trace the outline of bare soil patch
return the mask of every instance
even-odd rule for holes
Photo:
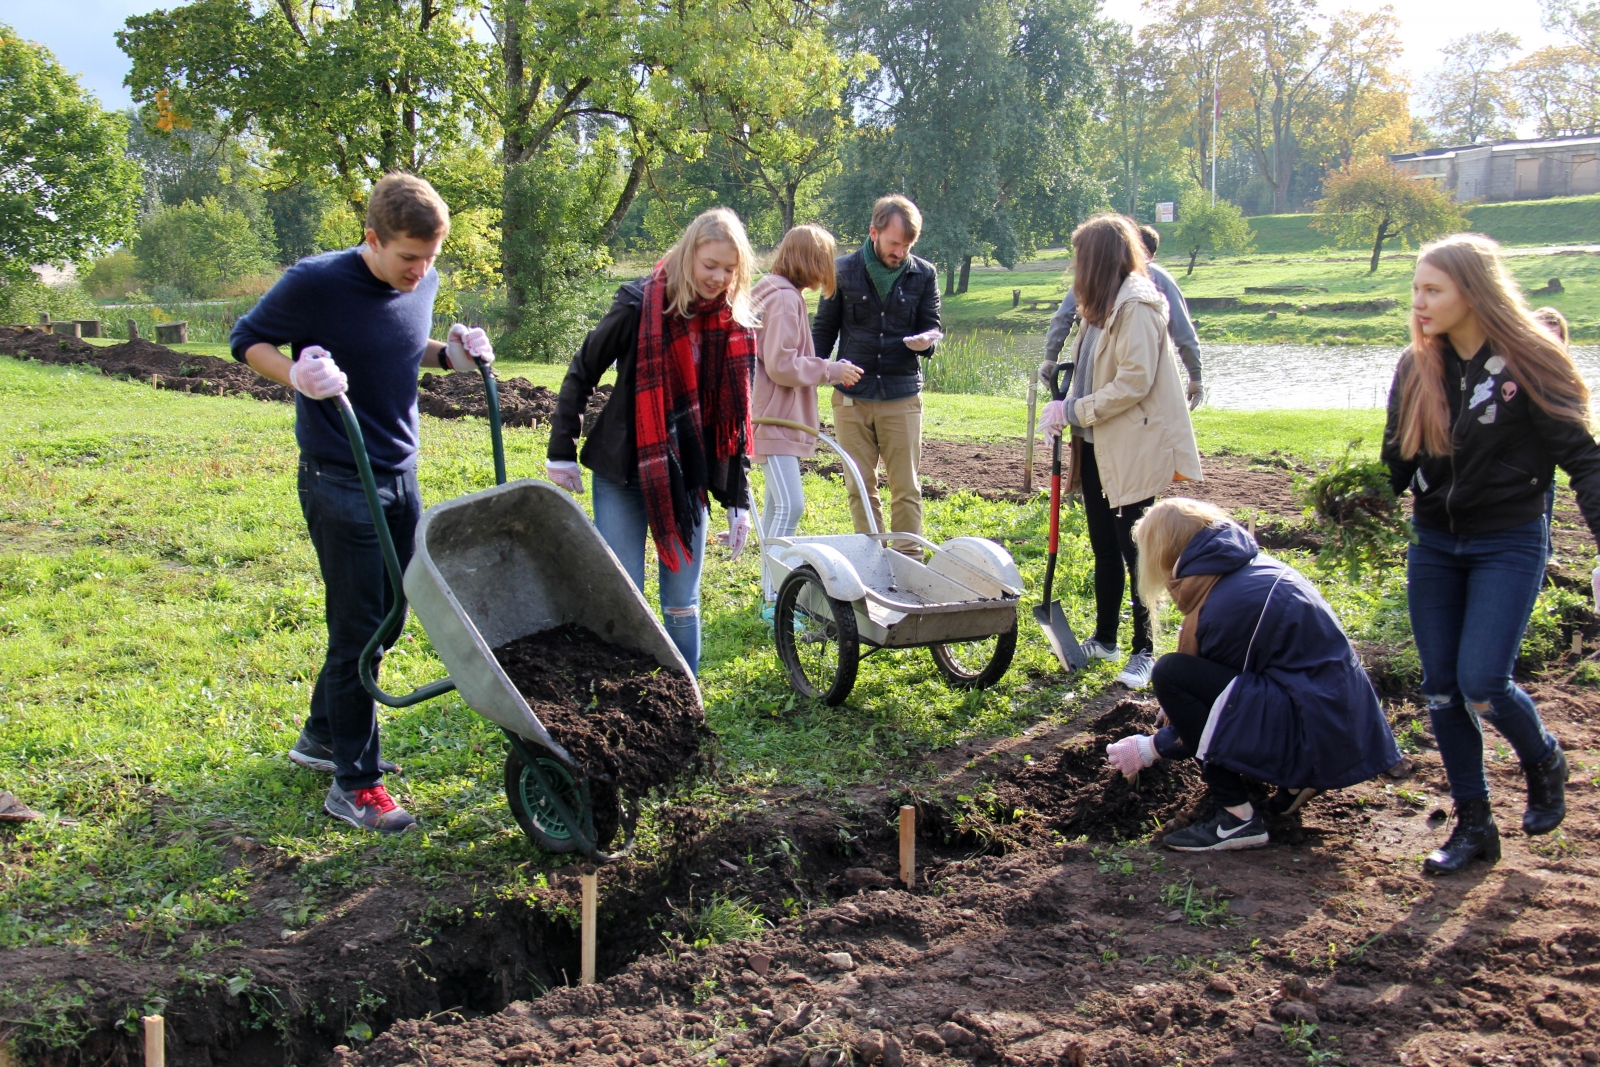
[[[669,783],[700,764],[701,747],[711,738],[695,686],[687,677],[661,667],[654,659],[615,645],[583,627],[571,624],[520,638],[493,650],[493,654],[545,727],[591,775],[622,787],[635,797]]]
[[[92,365],[106,375],[137,380],[160,388],[200,394],[245,396],[264,401],[290,401],[294,392],[287,387],[265,380],[243,363],[204,355],[181,353],[143,338],[108,347],[95,346],[77,338],[47,334],[40,330],[0,327],[0,351],[21,358],[59,365]]]

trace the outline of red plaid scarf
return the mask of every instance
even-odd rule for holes
[[[645,284],[639,332],[636,371],[636,440],[639,480],[660,563],[677,572],[681,558],[693,559],[687,540],[707,503],[708,489],[726,497],[729,488],[738,483],[751,433],[751,387],[756,346],[754,331],[735,322],[725,298],[694,301],[689,319],[667,311],[665,270],[659,263]],[[696,366],[693,335],[698,337],[699,361]]]

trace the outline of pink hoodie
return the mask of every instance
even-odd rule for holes
[[[770,273],[755,286],[751,296],[762,317],[757,331],[758,357],[752,401],[753,417],[779,417],[814,427],[820,427],[816,389],[819,384],[836,384],[844,379],[842,364],[816,358],[803,294],[786,278]],[[773,454],[810,458],[816,450],[816,440],[808,434],[780,427],[756,425],[753,457],[758,461]]]

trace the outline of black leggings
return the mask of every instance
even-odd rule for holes
[[[1089,442],[1079,440],[1082,489],[1089,540],[1094,558],[1094,581],[1096,605],[1095,638],[1107,646],[1116,646],[1126,575],[1132,579],[1133,652],[1153,650],[1148,612],[1137,593],[1137,552],[1132,533],[1133,527],[1154,501],[1153,497],[1115,509],[1110,506],[1102,485],[1093,446]]]
[[[1152,684],[1157,698],[1167,717],[1182,739],[1188,755],[1197,752],[1212,705],[1238,672],[1208,659],[1183,653],[1168,653],[1157,660],[1152,677]],[[1238,773],[1207,762],[1201,774],[1213,797],[1224,806],[1237,806],[1249,800],[1245,779]]]

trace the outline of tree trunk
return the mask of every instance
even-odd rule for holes
[[[1390,225],[1390,219],[1386,216],[1377,228],[1369,269],[1369,274],[1375,274],[1379,267],[1381,250],[1384,242],[1389,238],[1388,229]]]
[[[798,181],[785,184],[784,193],[780,206],[782,219],[782,230],[785,234],[794,227]]]
[[[512,167],[524,161],[523,123],[514,120],[526,90],[520,15],[516,5],[508,5],[501,32],[505,75],[506,107],[504,129],[502,141],[502,170],[503,184],[501,234],[502,242],[502,275],[508,318],[513,326],[520,320],[520,312],[526,301],[526,290],[515,249],[520,229],[520,215],[515,202],[514,183],[509,180]]]
[[[619,228],[635,199],[647,165],[645,156],[639,153],[633,160],[627,181],[611,214],[604,225],[602,232],[602,243],[609,245],[614,239]]]
[[[960,294],[965,294],[968,290],[970,273],[973,256],[968,255],[963,258],[960,269],[957,291]]]
[[[955,295],[955,284],[956,269],[954,261],[948,261],[946,269],[946,285],[944,295],[947,297]]]
[[[1186,276],[1191,275],[1195,267],[1197,258],[1200,250],[1196,245],[1191,251],[1188,267],[1186,272]]]

